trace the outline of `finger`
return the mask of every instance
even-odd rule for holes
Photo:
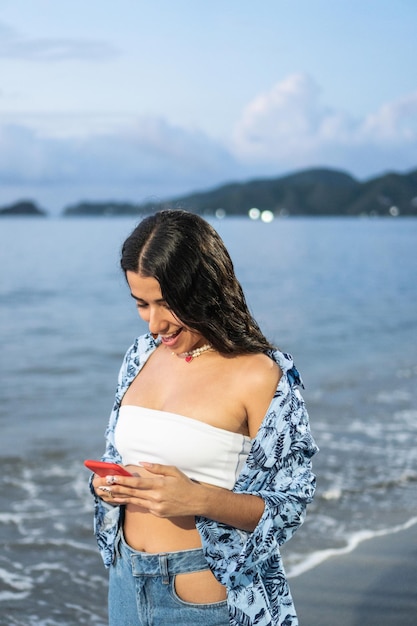
[[[132,486],[136,486],[138,477],[140,479],[140,475],[136,473],[129,477],[117,475],[106,475],[105,480],[106,485],[113,485],[128,486],[126,487]]]
[[[157,474],[165,476],[176,476],[181,473],[176,467],[161,464],[151,463],[141,461],[137,464],[153,474]]]
[[[96,489],[101,492],[100,496],[106,496],[111,499],[114,497],[111,488],[107,486],[100,486]]]

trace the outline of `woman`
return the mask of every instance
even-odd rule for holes
[[[134,476],[93,476],[91,486],[96,502],[95,530],[106,567],[110,567],[109,598],[110,626],[190,624],[206,626],[247,625],[297,625],[297,620],[278,547],[288,539],[303,521],[306,506],[312,499],[315,485],[310,463],[316,447],[309,431],[308,417],[297,386],[302,384],[290,356],[278,351],[269,343],[250,314],[230,258],[219,235],[204,219],[184,211],[163,211],[144,219],[123,244],[121,265],[141,318],[149,325],[149,333],[139,338],[127,352],[120,372],[114,407],[106,434],[107,446],[102,460],[123,464]]]

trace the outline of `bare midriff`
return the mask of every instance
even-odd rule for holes
[[[129,546],[135,550],[150,553],[158,553],[173,552],[201,548],[201,538],[195,524],[194,516],[171,518],[159,518],[134,505],[127,504],[125,510],[123,529],[124,538]],[[201,572],[176,576],[175,586],[177,594],[185,601],[200,603],[218,602],[226,598],[226,589],[216,579],[209,569]],[[144,475],[148,473],[143,469],[133,466],[127,466],[127,470]]]

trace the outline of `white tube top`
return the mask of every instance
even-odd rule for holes
[[[228,489],[232,489],[249,453],[252,441],[249,437],[213,426],[195,419],[168,412],[131,405],[122,405],[119,410],[119,415],[115,431],[115,441],[116,447],[122,458],[123,465],[136,465],[142,461],[175,466],[192,479]]]

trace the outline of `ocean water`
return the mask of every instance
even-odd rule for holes
[[[98,555],[92,533],[92,504],[87,487],[88,472],[82,465],[84,458],[101,456],[104,434],[122,356],[136,335],[144,331],[118,267],[119,248],[135,222],[130,219],[1,219],[0,224],[0,539],[0,624],[27,626],[106,625],[107,574]],[[309,509],[305,524],[283,550],[288,574],[293,577],[335,551],[348,551],[364,538],[393,531],[417,520],[417,219],[307,219],[277,219],[269,225],[238,218],[214,222],[229,249],[251,308],[263,330],[281,349],[292,353],[304,380],[312,430],[320,449],[314,463],[318,483],[316,499]]]

